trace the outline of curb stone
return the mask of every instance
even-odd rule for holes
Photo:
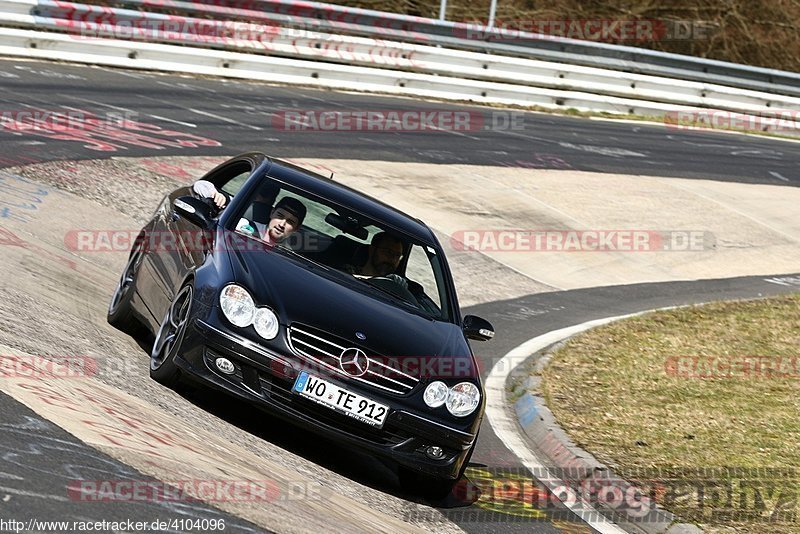
[[[647,498],[636,486],[616,476],[611,468],[601,463],[588,452],[577,446],[559,425],[540,392],[541,377],[533,375],[525,378],[513,391],[520,397],[513,403],[513,410],[522,433],[535,452],[553,466],[562,480],[575,490],[588,486],[608,488],[623,495]],[[631,507],[625,504],[614,507],[603,499],[595,499],[591,502],[600,512],[629,532],[648,534],[695,534],[703,531],[694,524],[682,523],[678,517],[656,505],[642,517],[641,508]],[[554,350],[563,344],[564,340],[533,354],[508,377],[507,386],[521,378],[519,372],[541,371],[548,364]]]

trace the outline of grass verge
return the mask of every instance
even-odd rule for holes
[[[683,519],[704,525],[709,531],[765,532],[799,532],[800,522],[797,518],[800,454],[800,295],[754,301],[719,303],[650,314],[598,328],[573,339],[554,355],[550,365],[544,370],[542,388],[547,403],[563,427],[579,445],[628,478],[642,480],[652,488],[657,501]]]

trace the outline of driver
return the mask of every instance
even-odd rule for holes
[[[368,256],[364,265],[346,265],[345,270],[355,275],[374,277],[388,277],[403,287],[407,289],[407,281],[402,277],[394,273],[403,257],[404,248],[403,241],[399,238],[386,232],[379,232],[373,236],[368,251]]]

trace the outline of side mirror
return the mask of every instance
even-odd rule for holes
[[[471,315],[464,316],[463,325],[463,331],[466,337],[469,339],[484,341],[492,339],[495,334],[494,327],[486,319]]]
[[[183,217],[191,223],[202,228],[209,228],[212,224],[212,213],[211,208],[206,202],[201,199],[195,198],[191,196],[183,196],[174,200],[173,205],[174,215]]]

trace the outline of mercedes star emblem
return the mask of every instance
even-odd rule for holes
[[[341,370],[351,376],[358,377],[362,376],[367,372],[369,365],[369,360],[366,355],[362,350],[355,348],[349,348],[342,351],[339,358],[339,363]]]

